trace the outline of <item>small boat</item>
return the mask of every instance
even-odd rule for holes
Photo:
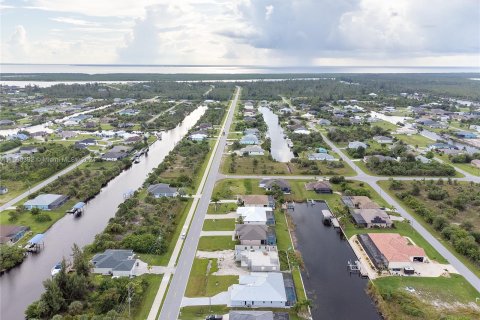
[[[56,264],[51,270],[51,275],[52,277],[59,273],[61,269],[62,265],[62,263],[60,262]]]
[[[137,157],[135,157],[133,162],[136,163],[134,164],[140,163],[140,159]]]

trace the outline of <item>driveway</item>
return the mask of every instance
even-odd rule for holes
[[[208,297],[197,297],[193,298],[183,297],[182,301],[181,302],[181,307],[190,306],[194,306],[217,305],[229,305],[230,303],[230,296],[228,291],[226,291],[218,294],[210,298]]]

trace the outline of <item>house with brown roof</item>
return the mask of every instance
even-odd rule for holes
[[[422,263],[427,261],[427,257],[424,249],[414,244],[408,239],[399,234],[393,233],[370,233],[368,234],[361,234],[357,236],[357,238],[369,257],[370,259],[377,269],[389,269],[390,271],[397,272],[405,271],[414,269],[415,263]]]
[[[238,201],[239,205],[242,205],[246,207],[270,207],[274,208],[275,202],[273,196],[269,195],[241,195],[239,196],[238,197]]]

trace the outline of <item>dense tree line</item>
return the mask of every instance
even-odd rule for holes
[[[348,128],[336,128],[329,130],[327,135],[329,139],[335,142],[365,141],[370,139],[377,135],[386,136],[390,136],[390,131],[382,128],[378,126],[363,125],[361,126],[351,126]]]
[[[456,172],[454,167],[449,165],[444,164],[433,161],[429,163],[424,163],[411,158],[412,157],[402,158],[400,161],[388,160],[381,161],[374,157],[370,157],[366,163],[366,166],[376,174],[390,176],[454,176]]]
[[[18,139],[11,139],[13,140],[8,140],[0,142],[0,152],[4,152],[13,149],[22,145],[22,142]]]

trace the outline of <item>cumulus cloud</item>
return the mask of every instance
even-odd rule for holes
[[[50,20],[58,22],[63,23],[69,24],[77,26],[98,26],[101,24],[94,22],[88,21],[81,19],[72,18],[66,17],[57,17],[53,18],[50,18]]]

